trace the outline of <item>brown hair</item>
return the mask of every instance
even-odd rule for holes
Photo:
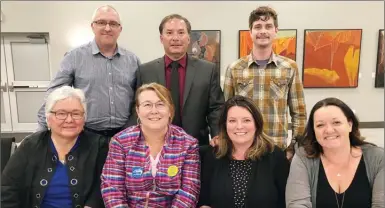
[[[154,82],[153,83],[145,84],[140,87],[136,90],[135,101],[137,107],[139,107],[139,103],[140,105],[138,98],[139,96],[142,92],[150,90],[150,91],[154,91],[161,101],[162,101],[169,107],[171,116],[170,120],[172,121],[175,113],[174,111],[175,109],[170,92],[169,91],[167,88],[161,85]]]
[[[266,6],[262,6],[257,8],[250,13],[249,20],[249,27],[251,31],[254,22],[260,20],[264,21],[268,21],[271,18],[273,18],[275,27],[278,27],[278,16],[275,10],[270,7]]]
[[[170,15],[169,15],[163,18],[159,26],[159,30],[160,34],[162,34],[164,26],[165,23],[172,19],[176,19],[183,20],[185,22],[188,34],[192,33],[191,32],[191,25],[188,19],[178,14],[172,14]]]
[[[223,106],[221,115],[219,119],[219,123],[220,131],[218,139],[218,145],[216,149],[216,157],[219,158],[226,156],[231,157],[234,150],[232,142],[229,137],[227,133],[227,127],[226,127],[228,112],[231,107],[238,106],[243,108],[249,111],[253,118],[255,124],[256,130],[253,143],[252,144],[247,151],[244,158],[255,160],[259,158],[268,152],[272,152],[274,148],[274,144],[273,140],[266,135],[263,131],[263,118],[258,108],[251,99],[243,96],[236,95],[225,102],[224,106]]]
[[[334,106],[339,108],[344,114],[348,121],[352,123],[352,129],[349,135],[350,145],[354,147],[360,146],[366,144],[370,144],[372,143],[365,142],[363,137],[361,137],[358,118],[355,115],[351,108],[342,101],[336,98],[330,97],[331,98],[326,98],[317,102],[312,109],[310,113],[307,125],[305,129],[304,135],[302,141],[300,141],[300,145],[304,146],[306,153],[309,158],[316,158],[320,156],[323,152],[322,146],[317,142],[314,129],[314,115],[316,111],[322,107],[330,106]]]

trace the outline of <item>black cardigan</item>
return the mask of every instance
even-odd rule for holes
[[[55,171],[57,157],[52,153],[48,142],[51,136],[51,131],[41,131],[33,134],[24,139],[8,162],[2,174],[1,181],[1,202],[2,208],[23,208],[40,207],[43,198],[47,187],[44,180],[49,183]],[[66,155],[67,170],[69,177],[69,181],[73,204],[74,208],[89,206],[93,208],[102,208],[104,205],[101,195],[100,188],[100,176],[108,151],[108,139],[92,132],[84,131],[79,136],[79,146],[72,152]]]
[[[289,172],[289,164],[284,151],[277,147],[275,147],[274,151],[263,156],[258,160],[252,162],[252,170],[247,190],[246,198],[245,200],[246,208],[285,208],[285,192],[286,184]],[[220,159],[216,159],[212,147],[206,146],[201,148],[201,188],[198,207],[205,205],[209,206],[212,208],[234,208],[234,193],[232,185],[232,181],[229,170],[229,158],[225,157]]]

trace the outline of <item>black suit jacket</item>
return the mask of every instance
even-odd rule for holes
[[[3,172],[1,178],[1,207],[6,208],[30,208],[35,206],[39,207],[46,191],[47,186],[41,185],[41,180],[46,179],[49,185],[56,168],[56,161],[54,161],[54,155],[50,149],[48,142],[51,136],[51,131],[40,131],[33,134],[24,139],[13,155],[12,155]],[[79,146],[72,152],[67,155],[67,164],[69,180],[73,179],[77,179],[77,184],[69,186],[71,193],[73,205],[74,208],[88,206],[95,208],[103,208],[104,205],[100,189],[100,177],[108,151],[108,139],[92,132],[84,131],[79,136]]]
[[[214,63],[188,56],[187,61],[185,86],[183,99],[182,128],[190,135],[198,139],[200,145],[209,144],[209,132],[212,137],[217,136],[219,132],[218,127],[218,122],[221,108],[224,103],[224,99],[223,92],[220,86],[218,74]],[[166,86],[165,75],[165,68],[164,57],[162,57],[152,61],[141,65],[136,73],[136,84],[137,88],[144,84],[154,82]],[[135,104],[133,107],[129,125],[135,125],[137,122],[137,117],[135,109]]]
[[[253,161],[251,174],[247,190],[245,202],[247,208],[285,208],[285,192],[286,184],[289,172],[289,163],[283,150],[278,147],[275,147],[274,152],[266,154],[256,161]],[[212,208],[234,208],[234,193],[229,170],[229,164],[230,160],[227,158],[215,159],[214,149],[210,146],[206,146],[200,148],[201,160],[201,187],[198,207],[205,205],[209,206]]]

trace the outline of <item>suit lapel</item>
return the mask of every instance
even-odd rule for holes
[[[197,69],[195,67],[195,62],[197,61],[189,56],[188,57],[187,61],[186,74],[185,84],[184,93],[183,102],[183,106],[185,106],[186,101],[190,91],[195,75]]]
[[[155,70],[157,74],[158,82],[160,84],[166,87],[165,78],[165,66],[164,57],[158,59],[157,66],[154,68],[157,70]]]

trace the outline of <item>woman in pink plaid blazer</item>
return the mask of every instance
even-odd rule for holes
[[[107,208],[128,207],[155,207],[190,208],[196,206],[200,187],[200,168],[198,140],[189,135],[181,128],[170,124],[174,115],[174,106],[169,91],[161,85],[154,83],[143,85],[136,91],[136,109],[138,116],[138,125],[129,127],[114,136],[110,143],[109,152],[103,170],[101,178],[102,180],[101,189],[104,202]]]

